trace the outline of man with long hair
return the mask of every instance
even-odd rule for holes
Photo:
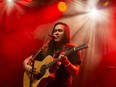
[[[46,58],[47,58],[48,55],[51,55],[53,60],[56,60],[58,58],[60,59],[49,68],[49,76],[46,78],[41,79],[41,80],[37,87],[71,87],[72,85],[72,77],[77,75],[79,70],[80,65],[81,63],[79,50],[78,52],[74,51],[70,53],[67,52],[74,47],[75,47],[71,42],[70,37],[70,33],[69,26],[66,24],[62,22],[57,22],[54,26],[51,35],[52,35],[56,38],[50,40],[46,47],[43,47],[41,51],[36,57],[35,59],[38,61],[42,61]],[[31,56],[26,59],[25,59],[23,64],[25,69],[27,69],[25,70],[31,72],[32,68],[28,63],[33,57],[34,56]],[[47,83],[44,82],[47,81]],[[36,69],[35,70],[36,72]]]

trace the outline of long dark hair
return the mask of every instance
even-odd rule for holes
[[[70,43],[70,30],[68,25],[62,22],[57,22],[54,26],[52,31],[52,35],[54,32],[54,30],[56,26],[60,24],[60,25],[64,25],[65,26],[64,31],[64,35],[61,41],[62,43],[61,42],[62,46],[68,44],[66,43]],[[53,38],[49,43],[48,45],[48,49],[47,50],[46,55],[53,55],[53,51],[57,48],[56,45],[55,41],[54,40]],[[62,47],[59,47],[59,49],[62,49]]]

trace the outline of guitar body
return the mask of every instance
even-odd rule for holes
[[[34,66],[35,68],[36,66],[36,72],[33,73],[36,74],[40,73],[41,67],[46,64],[47,64],[53,60],[52,57],[53,56],[48,56],[42,61],[35,61]],[[23,87],[29,87],[30,85],[30,79],[31,73],[27,71],[25,71],[24,74],[23,83]],[[49,72],[47,68],[45,74],[41,76],[38,80],[33,78],[31,79],[33,79],[32,83],[32,87],[37,87],[42,78],[45,78],[49,76]]]

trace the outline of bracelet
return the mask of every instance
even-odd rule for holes
[[[65,67],[69,66],[71,63],[69,61],[69,63],[65,65]]]

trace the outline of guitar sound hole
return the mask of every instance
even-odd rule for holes
[[[40,80],[38,79],[42,78],[43,74],[39,73],[35,76],[34,75],[34,79]]]
[[[33,78],[39,80],[46,72],[47,67],[45,66],[47,65],[42,65],[42,66],[40,70],[40,73],[39,73]]]
[[[40,73],[43,74],[45,74],[47,67],[45,64],[43,65],[42,66],[40,70]]]
[[[42,66],[40,70],[40,74],[39,72],[38,74],[34,76],[35,77],[33,78],[38,80],[43,77],[43,76],[46,72],[46,68],[47,69],[45,64],[43,65]]]

